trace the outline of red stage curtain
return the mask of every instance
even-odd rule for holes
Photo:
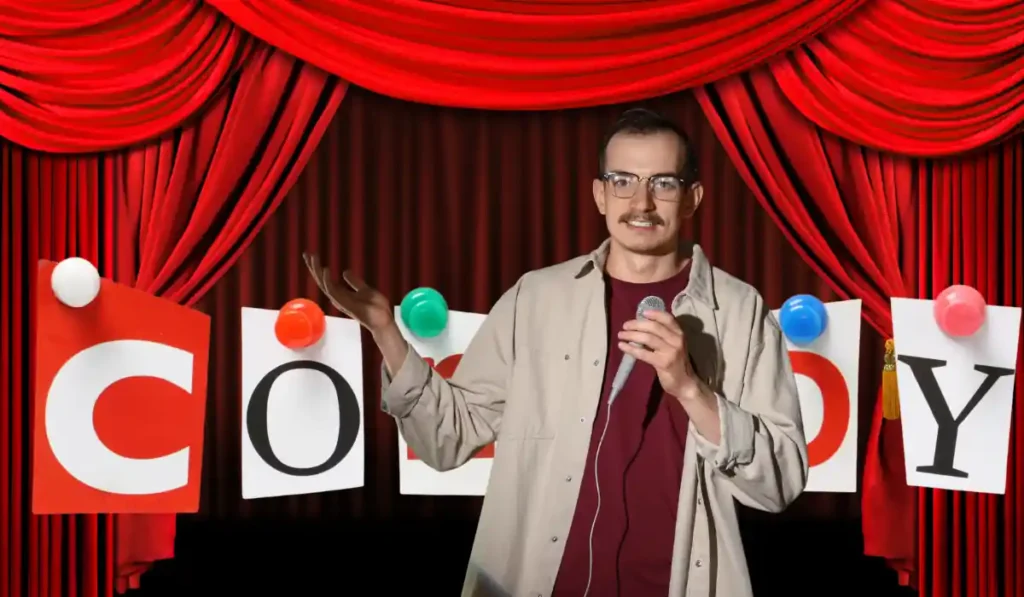
[[[916,252],[900,241],[915,230],[911,212],[919,206],[912,159],[877,153],[823,132],[793,108],[766,67],[745,75],[729,78],[697,91],[706,115],[745,181],[807,262],[845,298],[861,298],[865,319],[884,337],[891,337],[890,296],[915,296],[912,277],[917,273]],[[866,554],[886,557],[908,579],[914,570],[916,560],[913,527],[915,508],[913,494],[906,488],[900,424],[882,424],[879,405],[872,426],[865,466],[862,501]],[[886,448],[885,458],[878,458],[878,448]]]
[[[654,0],[640,4],[523,2],[464,0],[448,5],[402,0],[365,4],[341,0],[312,7],[295,0],[243,3],[230,0],[208,0],[233,21],[256,36],[366,88],[395,97],[431,104],[498,109],[543,109],[582,106],[639,99],[704,84],[767,62],[793,104],[814,123],[867,146],[914,155],[946,155],[983,146],[1014,131],[1024,119],[1024,5],[1017,0],[962,2],[926,0],[869,0],[865,2],[723,2],[699,4]]]
[[[198,121],[150,143],[115,153],[76,157],[39,155],[3,141],[4,271],[4,355],[4,387],[5,401],[0,462],[4,463],[1,517],[6,596],[76,595],[111,595],[115,565],[120,588],[137,584],[139,574],[156,560],[173,556],[175,520],[173,516],[118,516],[116,534],[108,516],[31,517],[28,485],[31,413],[24,410],[31,397],[26,356],[32,354],[27,325],[31,310],[31,274],[38,258],[57,260],[76,255],[93,260],[105,276],[187,305],[193,303],[233,263],[294,183],[343,98],[346,84],[271,47],[260,47],[244,69]]]
[[[247,63],[236,85],[194,124],[173,135],[127,153],[125,204],[119,218],[118,248],[139,247],[139,258],[134,279],[121,279],[148,292],[188,306],[196,301],[231,265],[293,185],[342,100],[347,84],[282,52],[262,46]],[[136,579],[155,560],[173,557],[175,516],[121,516],[118,549],[119,575]]]
[[[306,2],[271,0],[259,3],[209,0],[228,19],[269,43],[358,85],[395,97],[431,104],[494,109],[551,109],[636,100],[689,88],[767,63],[797,110],[821,127],[870,147],[912,155],[947,155],[980,147],[1014,132],[1024,118],[1024,45],[1024,5],[1017,0],[973,2],[922,0],[823,0],[812,3],[789,0],[732,0],[701,4],[656,0],[628,3],[553,3],[540,1],[460,0],[443,4],[409,0]],[[102,0],[85,10],[70,0],[28,7],[15,0],[0,0],[4,12],[14,16],[0,25],[0,131],[9,138],[34,149],[65,152],[110,149],[159,135],[195,111],[243,59],[249,42],[229,21],[197,0],[159,0],[139,6],[129,0]]]
[[[881,333],[890,337],[889,296],[907,296],[900,260],[900,235],[906,233],[906,222],[898,216],[912,209],[915,196],[913,161],[909,158],[878,153],[823,132],[793,108],[766,67],[741,76],[731,77],[696,91],[704,111],[741,175],[806,261],[841,294],[863,300],[864,317]]]
[[[0,348],[3,402],[0,415],[0,594],[4,597],[42,597],[72,595],[91,597],[113,594],[115,568],[113,519],[105,516],[31,516],[31,465],[33,406],[31,355],[35,354],[31,322],[37,260],[43,258],[57,259],[75,255],[91,260],[106,276],[117,270],[118,256],[109,235],[116,212],[115,172],[123,156],[58,157],[30,152],[0,139],[0,200],[3,243]]]
[[[44,2],[0,1],[0,135],[23,146],[42,151],[72,153],[118,148],[153,138],[175,128],[212,98],[244,64],[253,46],[251,38],[216,11],[197,0],[109,0],[84,4],[79,0],[48,0]]]
[[[1024,3],[1019,0],[889,0],[868,2],[853,16],[770,64],[780,87],[799,112],[826,130],[865,146],[912,155],[949,155],[981,147],[1017,131],[1024,120]]]
[[[987,152],[939,162],[878,154],[819,130],[795,109],[765,68],[728,79],[698,91],[703,108],[744,179],[802,255],[841,295],[864,299],[866,319],[883,335],[891,335],[888,296],[932,297],[951,283],[976,285],[991,304],[1021,305],[1023,220],[1024,137],[1018,136]],[[875,410],[865,465],[863,511],[866,552],[885,557],[925,594],[943,596],[959,588],[970,596],[1024,594],[1019,574],[1024,536],[1019,526],[1006,530],[1001,526],[1024,515],[1024,495],[1013,471],[1023,463],[1024,440],[1015,434],[1006,496],[1001,498],[942,491],[921,491],[916,504],[920,524],[914,537],[915,492],[906,487],[899,423],[882,422],[880,404]],[[1024,395],[1024,367],[1015,380],[1018,400]]]
[[[1024,306],[1024,135],[1019,135],[1000,145],[949,160],[917,162],[917,172],[920,188],[919,210],[910,214],[916,221],[916,235],[909,235],[903,242],[917,249],[918,272],[916,295],[930,298],[949,285],[961,283],[976,287],[990,304]],[[983,597],[1024,596],[1024,407],[1024,346],[1018,352],[1013,415],[1005,496],[964,492],[918,489],[918,555],[920,560],[918,582],[921,594],[936,597]]]
[[[866,0],[821,0],[814,2],[791,0],[726,0],[700,3],[671,0],[646,0],[639,2],[552,2],[545,0],[457,0],[444,3],[409,0],[306,2],[295,0],[269,0],[259,3],[230,0],[207,0],[236,24],[267,42],[370,90],[393,97],[429,104],[487,109],[546,109],[585,106],[644,99],[706,83],[749,68],[799,44],[831,26]]]

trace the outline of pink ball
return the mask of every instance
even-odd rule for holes
[[[977,332],[983,324],[985,319],[986,305],[984,298],[979,291],[971,287],[963,285],[953,285],[942,291],[936,298],[934,304],[934,314],[937,325],[946,334],[953,337],[964,337],[969,336]]]

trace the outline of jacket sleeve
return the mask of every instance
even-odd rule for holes
[[[451,379],[446,380],[429,366],[411,345],[403,363],[392,379],[382,365],[382,409],[396,419],[399,431],[417,456],[434,469],[444,471],[461,466],[483,447],[493,442],[497,436],[504,408],[514,356],[513,344],[516,306],[522,279],[499,299],[471,341]]]
[[[721,429],[721,441],[717,446],[695,432],[698,451],[717,471],[729,479],[736,499],[746,506],[770,512],[781,512],[802,493],[806,485],[808,473],[807,449],[796,385],[785,341],[776,319],[765,307],[762,299],[757,297],[752,329],[739,400],[734,402],[718,394],[718,406]]]

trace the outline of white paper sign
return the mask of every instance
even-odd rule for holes
[[[805,492],[857,492],[858,389],[861,319],[861,300],[849,300],[825,303],[828,318],[825,332],[811,343],[799,345],[786,340],[792,366],[795,374],[806,440],[808,444],[809,474]],[[772,312],[778,319],[779,309]]]
[[[400,434],[398,440],[399,455],[400,493],[404,495],[468,495],[481,496],[485,494],[493,460],[493,445],[485,448],[462,466],[445,472],[437,471],[418,459]],[[449,377],[454,372],[460,358],[486,317],[485,314],[455,311],[450,311],[447,329],[434,338],[421,338],[414,335],[402,324],[399,307],[395,308],[395,318],[403,335],[414,349],[445,377]]]
[[[933,317],[934,300],[892,298],[891,302],[907,479],[908,485],[913,486],[1002,494],[1005,490],[1015,372],[1020,330],[1021,308],[990,306],[986,308],[986,322],[976,334],[963,338],[949,337],[940,330]]]
[[[360,327],[355,320],[327,316],[324,336],[317,344],[302,350],[289,349],[278,342],[274,332],[278,310],[242,308],[242,493],[244,499],[316,493],[364,486],[363,375]]]

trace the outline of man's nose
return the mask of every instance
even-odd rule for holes
[[[654,211],[656,207],[654,200],[651,194],[649,185],[644,181],[639,186],[639,187],[631,199],[631,208],[633,209],[645,211]]]

